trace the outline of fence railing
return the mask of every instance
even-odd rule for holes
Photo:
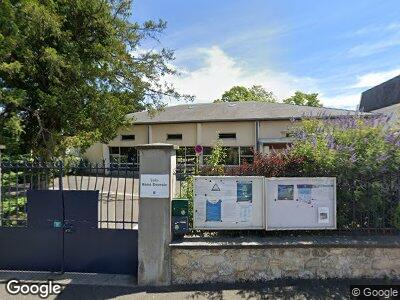
[[[392,171],[376,174],[372,173],[366,174],[341,174],[337,176],[329,174],[322,174],[318,176],[328,176],[337,178],[337,220],[338,230],[360,232],[373,232],[377,231],[382,232],[391,232],[400,230],[400,167],[399,170]],[[193,202],[191,188],[188,183],[193,173],[184,172],[179,174],[180,170],[177,168],[178,191],[177,196],[183,198],[189,198],[189,201]],[[224,175],[239,175],[258,176],[261,174],[236,174],[233,166],[227,166],[224,170]],[[199,170],[199,175],[217,175],[215,174],[207,174],[209,168],[206,167]],[[287,177],[296,177],[296,174],[291,174]]]
[[[138,189],[137,166],[125,164],[108,166],[103,163],[95,164],[80,162],[68,164],[57,163],[2,162],[0,220],[1,226],[26,226],[27,221],[26,200],[27,189],[77,190],[99,190],[99,196],[99,228],[136,228],[138,219]],[[400,226],[400,169],[395,171],[389,171],[377,174],[341,174],[337,176],[333,174],[323,174],[319,176],[330,176],[337,177],[337,216],[338,229],[349,231],[390,231],[397,230]],[[177,185],[177,197],[192,197],[190,181],[196,170],[194,166],[183,165],[177,165],[176,171]],[[237,175],[233,167],[227,166],[224,174],[231,175]],[[203,175],[213,175],[207,173],[207,167],[197,171]],[[260,175],[258,174],[244,174],[248,175]],[[296,174],[290,174],[292,178]]]
[[[52,163],[30,162],[1,162],[1,191],[0,214],[1,226],[27,226],[27,191],[31,189],[36,190],[99,190],[98,221],[99,228],[108,228],[133,229],[137,227],[138,217],[138,179],[134,175],[136,171],[135,166],[130,165],[114,166],[107,166],[103,164],[95,164],[79,162],[65,165],[61,162]]]

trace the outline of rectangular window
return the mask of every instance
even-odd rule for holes
[[[182,134],[167,134],[167,140],[182,140]]]
[[[119,155],[119,147],[109,147],[109,153],[115,155]]]
[[[139,155],[137,150],[133,147],[109,147],[109,153],[110,162],[112,166],[122,165],[132,165],[136,167],[138,167],[139,163]]]
[[[223,164],[228,165],[239,165],[239,154],[238,147],[223,147],[226,154]]]
[[[109,147],[109,156],[110,162],[113,166],[113,164],[118,164],[119,162],[119,147]]]
[[[135,135],[121,135],[121,140],[135,140]]]
[[[223,164],[228,165],[237,165],[242,164],[245,162],[252,164],[254,158],[253,147],[223,147],[224,150],[226,154],[225,160],[221,163]],[[214,148],[210,147],[204,147],[203,150],[203,162],[206,166],[209,163],[209,159]]]
[[[179,148],[176,153],[177,167],[177,177],[184,174],[189,174],[193,172],[195,168],[196,162],[196,155],[194,149],[194,147],[179,147]]]
[[[253,147],[240,147],[240,164],[242,164],[245,162],[251,164],[253,163],[254,155],[253,151]]]
[[[219,139],[236,139],[236,133],[219,133]]]

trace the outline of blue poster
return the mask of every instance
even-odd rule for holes
[[[278,185],[278,200],[294,200],[294,186],[292,185]]]
[[[250,182],[237,182],[237,202],[252,202],[252,183]]]
[[[206,203],[206,221],[221,221],[221,205],[222,201],[220,200],[214,203],[207,200]]]
[[[311,198],[311,193],[313,185],[304,184],[302,185],[297,185],[298,195],[298,197],[299,201],[304,202],[308,204],[311,204],[312,196]]]

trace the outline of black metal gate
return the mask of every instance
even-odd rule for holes
[[[0,242],[0,270],[17,270],[125,274],[137,274],[137,243],[138,239],[137,224],[137,217],[134,213],[135,181],[128,166],[111,169],[104,166],[82,164],[66,167],[62,164],[52,165],[4,164],[2,166],[2,178]]]

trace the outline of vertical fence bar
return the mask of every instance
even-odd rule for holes
[[[89,163],[89,169],[87,181],[88,181],[87,185],[87,189],[88,191],[90,187],[91,175],[92,169],[92,165],[93,164]]]
[[[16,225],[18,226],[20,222],[19,211],[19,202],[18,204],[19,196],[19,164],[16,165],[15,176],[15,215]]]
[[[132,184],[131,201],[131,229],[133,229],[134,223],[133,224],[134,220],[134,192],[135,180],[135,176],[134,171],[135,173],[135,166],[133,169],[132,180]]]
[[[103,197],[105,181],[106,171],[106,167],[104,162],[103,160],[103,164],[102,168],[103,172],[101,189],[100,202],[100,213],[101,229],[103,226]]]
[[[112,176],[110,175],[109,185],[108,189],[107,198],[106,202],[107,200],[106,215],[106,220],[107,228],[109,228],[109,202],[111,189],[112,181]]]
[[[23,189],[24,207],[24,217],[25,219],[24,226],[27,226],[27,188],[26,173],[28,169],[26,166],[27,165],[22,165],[23,169]]]
[[[126,201],[125,203],[126,191],[127,184],[128,170],[128,166],[126,166],[125,169],[125,176],[124,185],[123,200],[123,204],[122,219],[123,223],[122,224],[124,230],[125,228],[125,205]]]
[[[80,164],[79,162],[78,169],[79,174],[78,174],[80,177],[80,185],[79,189],[77,187],[77,191],[78,190],[82,190],[83,180],[83,175],[84,165],[83,167],[81,162]]]
[[[62,161],[60,161],[59,164],[58,169],[59,167],[59,190],[62,191],[63,191],[63,185],[64,169],[64,165]]]
[[[74,170],[75,184],[75,190],[78,190],[78,186],[77,173],[77,166],[74,166]]]
[[[117,181],[116,185],[115,194],[114,217],[114,225],[116,229],[117,227],[117,206],[118,198],[119,180],[120,168],[120,164],[118,164],[117,169]]]

